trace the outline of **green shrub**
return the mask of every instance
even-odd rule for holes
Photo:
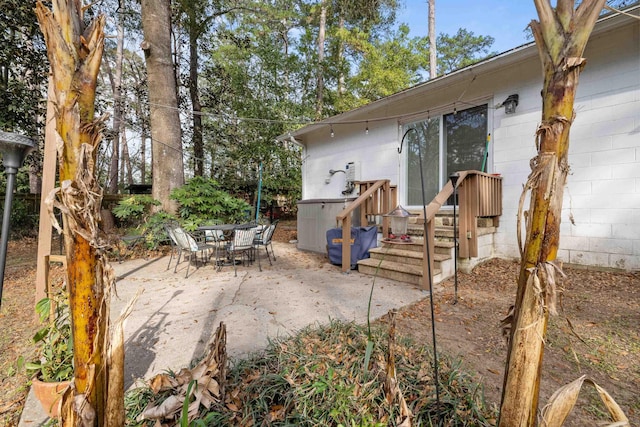
[[[72,379],[74,373],[73,362],[73,342],[68,298],[64,290],[60,290],[51,298],[44,298],[36,304],[36,311],[43,326],[36,333],[33,338],[34,343],[38,345],[40,357],[36,360],[29,362],[24,365],[29,376],[35,376],[43,382],[58,382]],[[22,365],[22,359],[17,364]]]
[[[213,220],[229,223],[235,223],[247,220],[247,211],[251,211],[251,206],[243,200],[232,196],[224,191],[220,190],[218,183],[214,180],[200,177],[194,177],[190,181],[180,188],[174,189],[171,193],[171,198],[179,203],[179,215],[185,224],[189,223],[196,226],[201,223]]]
[[[176,217],[164,211],[159,211],[147,217],[146,221],[140,228],[141,233],[145,235],[145,244],[147,248],[153,250],[157,249],[160,245],[169,243],[168,241],[168,237],[165,231],[164,226],[167,222],[176,220]]]
[[[118,218],[125,227],[137,227],[145,223],[148,217],[151,213],[152,207],[160,205],[160,202],[148,195],[133,195],[122,200],[114,207],[112,211],[116,218]]]

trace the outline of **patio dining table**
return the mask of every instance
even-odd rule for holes
[[[221,245],[217,249],[215,263],[220,267],[223,265],[232,265],[228,255],[225,251],[224,258],[220,256],[220,250],[224,250],[223,247],[226,247],[226,244],[233,241],[233,235],[235,230],[244,230],[258,227],[258,225],[254,223],[244,223],[240,224],[218,224],[202,225],[198,227],[198,231],[205,233],[208,231],[222,231],[224,238],[217,240],[217,244]]]
[[[247,229],[251,228],[256,227],[256,224],[250,223],[245,223],[241,224],[220,224],[202,225],[198,227],[198,231],[211,231],[215,230],[222,231],[226,233],[233,231],[237,229]]]

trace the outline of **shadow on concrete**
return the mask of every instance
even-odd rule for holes
[[[177,290],[173,294],[160,308],[150,315],[148,320],[129,337],[125,342],[125,346],[127,353],[125,360],[125,371],[126,373],[124,386],[125,390],[131,386],[136,378],[140,378],[144,376],[148,369],[156,358],[156,354],[153,350],[157,341],[158,341],[160,332],[163,328],[170,314],[169,312],[163,310],[167,305],[172,300],[182,293],[182,290]]]
[[[162,257],[158,258],[152,259],[142,264],[141,264],[134,268],[116,277],[116,281],[123,279],[137,272],[142,270],[146,267],[155,263],[163,259]]]

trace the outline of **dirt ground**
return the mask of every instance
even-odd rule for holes
[[[584,374],[606,389],[621,406],[634,426],[640,425],[640,338],[638,326],[640,322],[640,273],[623,273],[564,268],[567,277],[562,280],[561,313],[550,320],[543,363],[540,402],[541,409],[554,391]],[[503,260],[493,260],[475,268],[471,274],[458,274],[458,303],[453,305],[455,291],[454,280],[448,280],[444,285],[444,291],[436,294],[434,301],[436,340],[439,352],[460,357],[464,368],[476,373],[479,380],[483,383],[487,402],[499,404],[500,400],[507,347],[502,335],[500,324],[515,300],[519,263]],[[432,346],[430,303],[426,299],[402,309],[397,319],[399,332]],[[596,419],[606,419],[605,409],[591,386],[584,385],[578,403],[565,426],[597,426]]]
[[[544,359],[540,407],[558,387],[584,374],[593,379],[613,396],[629,417],[632,425],[640,425],[640,331],[640,273],[607,272],[565,268],[566,277],[562,283],[561,314],[550,322]],[[438,352],[460,358],[464,368],[476,373],[479,381],[483,383],[487,402],[499,404],[507,348],[501,333],[500,322],[515,298],[518,263],[502,260],[494,260],[477,267],[472,274],[458,274],[457,304],[453,304],[454,296],[454,280],[444,282],[444,290],[435,295],[435,323]],[[7,264],[0,316],[0,386],[3,391],[0,395],[0,427],[17,425],[27,391],[27,378],[16,370],[16,361],[19,355],[28,356],[32,349],[31,338],[37,327],[33,319],[36,243],[33,238],[9,243]],[[404,308],[397,317],[399,333],[412,337],[418,342],[432,347],[429,298]],[[579,401],[579,410],[574,410],[567,426],[598,426],[596,419],[603,419],[604,408],[595,393],[585,387]],[[295,225],[283,223],[277,231],[275,239],[281,241],[295,239]]]

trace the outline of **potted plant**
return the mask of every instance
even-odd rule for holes
[[[39,346],[39,358],[25,364],[26,371],[32,378],[32,386],[36,396],[49,416],[53,418],[58,416],[62,393],[69,386],[73,376],[73,346],[68,299],[64,291],[60,290],[51,298],[44,298],[36,304],[36,311],[43,326],[33,337],[34,342]]]

